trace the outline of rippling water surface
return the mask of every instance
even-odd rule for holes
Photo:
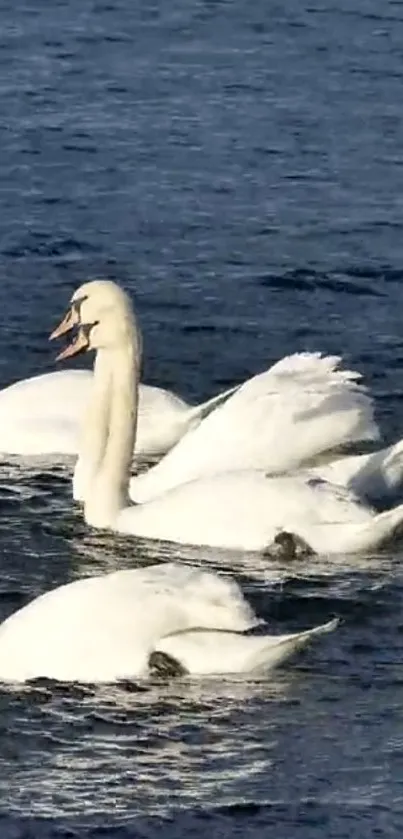
[[[282,355],[302,348],[340,352],[364,373],[377,399],[379,420],[386,440],[401,435],[403,336],[403,4],[398,0],[290,0],[284,4],[268,0],[90,0],[3,0],[0,31],[0,385],[54,367],[47,336],[77,283],[94,276],[112,276],[135,294],[146,339],[146,379],[198,400],[263,368]],[[266,681],[179,682],[94,689],[40,683],[33,689],[0,692],[0,829],[2,837],[157,837],[275,837],[279,839],[401,837],[403,825],[402,552],[288,569],[247,558],[235,571],[260,613],[280,629],[310,625],[336,612],[344,618],[340,629]],[[50,587],[85,574],[139,565],[164,556],[162,548],[88,532],[71,501],[68,466],[8,463],[0,471],[1,617]],[[183,554],[183,558],[231,568],[232,556]]]

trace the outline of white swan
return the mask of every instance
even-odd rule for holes
[[[283,474],[303,466],[318,455],[349,443],[376,438],[379,433],[373,417],[372,401],[366,390],[359,382],[360,376],[356,372],[339,369],[340,358],[311,353],[302,353],[284,358],[270,369],[252,378],[236,389],[232,396],[208,415],[198,427],[188,432],[160,462],[146,472],[132,478],[130,482],[130,497],[137,502],[149,501],[181,483],[233,469],[263,469],[271,474]],[[73,491],[75,500],[84,500],[87,450],[80,451],[74,475]],[[50,337],[65,334],[79,317],[81,300],[72,301],[71,311]],[[100,282],[104,295],[113,294],[114,283]]]
[[[22,380],[0,391],[0,454],[31,455],[77,454],[80,428],[91,393],[93,378],[93,371],[76,369],[49,373]],[[136,454],[141,457],[163,454],[174,446],[182,436],[198,425],[205,416],[236,390],[236,387],[194,407],[189,405],[173,393],[164,389],[141,384],[139,388],[139,412],[136,445]],[[353,490],[361,499],[365,499],[371,504],[393,502],[403,485],[403,439],[395,444],[369,454],[339,457],[312,469],[313,473],[331,482]],[[193,460],[197,450],[198,438],[190,435],[184,448],[174,452],[174,456],[156,469],[131,479],[130,492],[132,500],[144,500],[160,494],[167,482],[167,486],[185,481],[189,474],[202,474],[215,466],[213,452],[215,425],[218,416],[218,412],[210,426],[212,444],[207,458],[200,463]],[[311,359],[317,365],[318,373],[323,360],[316,356],[290,356],[278,364]],[[77,501],[82,497],[80,474],[81,463],[78,463],[74,486],[74,495]],[[237,458],[242,459],[243,448],[238,442],[231,459],[234,468]],[[277,472],[275,465],[270,468],[271,445],[264,455],[268,462],[267,471]],[[272,400],[277,399],[280,406],[281,396],[273,382]],[[273,376],[280,367],[276,364],[268,373]],[[284,402],[282,409],[286,417],[289,406]],[[180,458],[179,474],[175,469],[179,454]],[[287,435],[294,442],[294,435],[289,429]],[[294,383],[303,387],[303,377]],[[289,413],[289,421],[300,421]],[[248,390],[244,384],[243,395]],[[266,421],[271,422],[270,413]]]
[[[284,635],[259,634],[250,636],[241,634],[264,622],[259,621],[235,582],[213,573],[175,564],[166,564],[139,569],[118,571],[107,575],[78,580],[41,595],[3,622],[0,628],[0,681],[17,682],[43,677],[61,681],[104,682],[147,676],[151,667],[178,673],[197,675],[236,673],[270,669],[285,659],[315,636],[332,630],[338,624],[335,620],[307,631]]]
[[[30,455],[77,454],[80,427],[91,393],[93,378],[92,370],[68,370],[49,373],[19,381],[0,391],[0,454]],[[161,455],[167,451],[188,431],[197,426],[210,411],[237,388],[232,388],[196,406],[192,406],[170,391],[152,386],[141,384],[139,388],[139,402],[138,433],[136,443],[136,455],[141,457]]]
[[[127,295],[112,282],[96,281],[82,285],[73,296],[73,304],[80,300],[80,321],[82,325],[75,340],[58,357],[64,358],[92,348],[97,349],[93,395],[83,430],[83,461],[86,467],[84,509],[86,521],[94,526],[150,538],[197,545],[255,551],[269,549],[281,530],[290,531],[316,552],[350,552],[363,551],[380,546],[403,523],[403,505],[379,515],[358,502],[352,494],[316,478],[303,476],[271,478],[262,471],[247,469],[211,475],[179,485],[148,502],[128,507],[128,478],[136,426],[137,400],[141,343],[136,321]],[[329,402],[340,406],[340,427],[344,428],[343,407],[349,415],[350,399],[344,398],[336,377],[333,392],[326,391],[326,397],[315,390],[316,404],[325,400],[324,411]],[[356,415],[367,418],[368,410],[365,394],[352,391],[357,401]],[[315,417],[309,393],[306,402],[309,415]],[[299,415],[303,412],[304,400],[300,400]],[[223,427],[222,448],[226,447]],[[246,453],[255,453],[253,444]],[[296,440],[295,450],[302,450]],[[241,389],[231,400],[237,399]]]

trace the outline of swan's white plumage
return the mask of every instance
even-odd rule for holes
[[[77,454],[77,434],[82,415],[82,405],[87,396],[92,380],[92,373],[88,371],[74,370],[54,372],[22,380],[0,391],[0,453],[28,455],[69,454]]]
[[[204,421],[198,431],[189,434],[197,463],[203,468],[203,457],[209,458],[209,446],[194,447],[194,438],[204,439],[203,427],[218,426],[219,434],[215,433],[215,449],[222,472],[210,464],[211,474],[176,485],[145,503],[129,507],[127,494],[130,462],[136,425],[137,395],[141,340],[134,313],[127,295],[113,283],[96,282],[84,284],[75,294],[84,301],[80,309],[80,320],[90,328],[77,336],[76,345],[97,348],[94,394],[83,436],[83,463],[88,450],[84,515],[89,524],[139,536],[188,544],[247,551],[267,551],[280,531],[291,531],[316,551],[323,553],[365,551],[379,547],[403,525],[403,506],[379,515],[359,502],[353,493],[308,475],[273,478],[259,468],[259,461],[254,462],[260,443],[257,432],[265,433],[266,396],[271,393],[267,385],[262,389],[262,376],[256,377],[242,387],[220,409]],[[354,433],[374,433],[371,402],[356,380],[356,373],[338,371],[338,359],[307,355],[283,362],[274,368],[275,395],[273,413],[282,395],[291,412],[289,444],[279,447],[284,469],[287,456],[290,468],[295,460],[309,458],[329,444],[330,436],[327,430],[331,418],[333,444],[337,428],[339,440]],[[265,407],[257,410],[258,421],[254,435],[245,435],[243,421],[250,407],[262,402]],[[234,440],[245,447],[245,455],[240,451],[241,463],[246,457],[247,467],[230,472],[229,451],[234,449]],[[228,432],[232,442],[226,446],[225,429],[228,424],[219,417],[234,414]],[[176,448],[187,451],[186,437]],[[281,408],[285,428],[287,413]],[[94,417],[98,420],[94,437]],[[185,472],[187,463],[180,457]],[[273,425],[279,430],[279,418]]]
[[[44,677],[62,681],[105,682],[148,675],[148,656],[156,649],[163,649],[164,636],[181,633],[181,640],[177,642],[177,655],[183,650],[184,666],[191,673],[227,672],[248,670],[255,666],[257,653],[255,639],[232,634],[248,630],[260,623],[235,582],[209,572],[175,564],[167,564],[140,569],[118,571],[104,576],[75,581],[42,595],[6,620],[0,627],[0,681],[21,682],[34,678]],[[191,651],[184,648],[186,631],[199,629],[224,630],[231,634],[223,639],[221,663],[219,651],[220,633],[216,634],[213,667],[209,669],[212,636],[207,633],[204,654],[201,637],[192,663]],[[291,653],[283,642],[284,636],[267,636],[267,667],[272,666]],[[312,635],[328,629],[327,625],[300,634],[301,642],[295,641],[295,649]],[[280,654],[273,659],[273,647],[277,643]],[[226,658],[230,648],[232,657]]]
[[[289,531],[301,538],[317,553],[353,553],[379,548],[394,533],[403,530],[403,504],[385,513],[375,514],[372,509],[362,504],[349,490],[302,474],[272,478],[261,472],[245,471],[218,475],[183,484],[144,504],[129,507],[119,512],[112,527],[119,532],[180,543],[247,551],[269,551],[277,534],[283,530]],[[99,526],[100,522],[94,521],[87,515],[88,522]]]
[[[146,472],[130,480],[130,496],[134,501],[142,502],[156,497],[168,489],[196,478],[236,469],[264,469],[271,474],[284,473],[300,467],[317,455],[344,444],[377,437],[379,432],[374,421],[372,402],[357,373],[339,368],[339,357],[324,357],[318,354],[305,353],[286,357],[269,369],[246,382],[222,405],[211,413],[196,429],[190,432],[157,464]]]
[[[88,370],[63,370],[22,380],[0,391],[0,453],[26,455],[77,454],[80,422],[91,395],[93,372]],[[342,486],[352,488],[358,496],[374,503],[393,499],[403,484],[403,440],[393,445],[369,454],[338,458],[313,469],[313,473]],[[162,454],[170,449],[188,431],[198,424],[210,408],[201,406],[192,407],[170,391],[140,384],[138,436],[136,451],[139,455]],[[165,476],[166,465],[155,472],[150,470],[148,478],[138,476],[132,480],[131,495],[134,500],[158,494],[164,481],[172,483],[172,473],[176,473],[177,451]],[[190,464],[186,467],[189,475],[200,469],[200,464],[193,465],[193,456],[198,438],[190,435],[185,448],[178,451],[185,463],[191,437]],[[212,437],[214,446],[215,424],[226,419],[215,410]],[[302,356],[290,356],[278,363],[282,366],[292,364]],[[203,469],[212,469],[214,447]],[[79,475],[74,497],[82,498]],[[331,367],[333,359],[319,359]],[[364,419],[363,439],[367,436],[366,424]],[[316,367],[318,357],[313,355],[312,362]],[[209,427],[203,425],[203,436]],[[270,446],[268,463],[273,451]],[[276,421],[281,426],[281,414]],[[303,355],[304,365],[309,359]],[[241,443],[238,439],[238,456]],[[274,390],[270,398],[276,398]],[[259,459],[255,451],[255,463]]]
[[[77,454],[78,450],[80,425],[92,392],[93,372],[86,370],[63,370],[33,377],[19,381],[0,391],[0,453],[6,454],[27,455]],[[162,388],[141,384],[139,391],[139,407],[138,434],[135,453],[140,456],[165,454],[189,430],[197,426],[203,417],[218,404],[225,400],[232,389],[196,406],[191,406],[175,394]]]
[[[376,504],[379,500],[392,502],[401,489],[403,481],[403,439],[397,443],[370,454],[354,455],[333,460],[312,469],[312,474],[316,474],[329,481],[351,489],[361,498],[365,499],[370,503]]]
[[[278,636],[263,634],[252,637],[224,631],[210,630],[197,630],[169,635],[159,640],[155,646],[155,651],[161,651],[175,658],[190,672],[196,675],[219,675],[223,673],[223,666],[225,661],[225,672],[232,674],[241,672],[268,671],[303,647],[316,635],[332,631],[337,625],[338,621],[334,620],[308,631]]]

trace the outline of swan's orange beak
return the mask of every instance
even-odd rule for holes
[[[80,327],[75,337],[71,343],[67,345],[67,347],[58,354],[55,361],[60,361],[65,359],[76,355],[89,349],[89,336],[87,330]]]
[[[52,340],[62,336],[71,330],[75,326],[79,323],[79,316],[76,308],[72,305],[67,312],[65,316],[57,327],[53,331],[49,337],[49,340]]]

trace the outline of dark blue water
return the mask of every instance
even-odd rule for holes
[[[376,396],[379,420],[386,440],[402,435],[403,351],[403,3],[398,0],[253,0],[54,0],[3,0],[0,10],[0,385],[53,368],[47,337],[78,282],[98,276],[115,278],[134,293],[145,334],[146,381],[168,386],[196,401],[261,369],[284,354],[304,348],[338,352],[363,373]],[[340,629],[266,682],[187,683],[95,689],[46,685],[0,695],[0,832],[4,839],[95,837],[231,837],[291,839],[401,837],[403,825],[402,552],[365,560],[325,563],[298,571],[278,568],[265,574],[252,558],[239,576],[259,611],[279,628],[310,625],[336,612],[345,619]],[[38,593],[73,577],[147,562],[159,555],[157,548],[89,533],[72,504],[67,472],[57,466],[52,471],[2,466],[0,475],[1,615],[5,616]]]

